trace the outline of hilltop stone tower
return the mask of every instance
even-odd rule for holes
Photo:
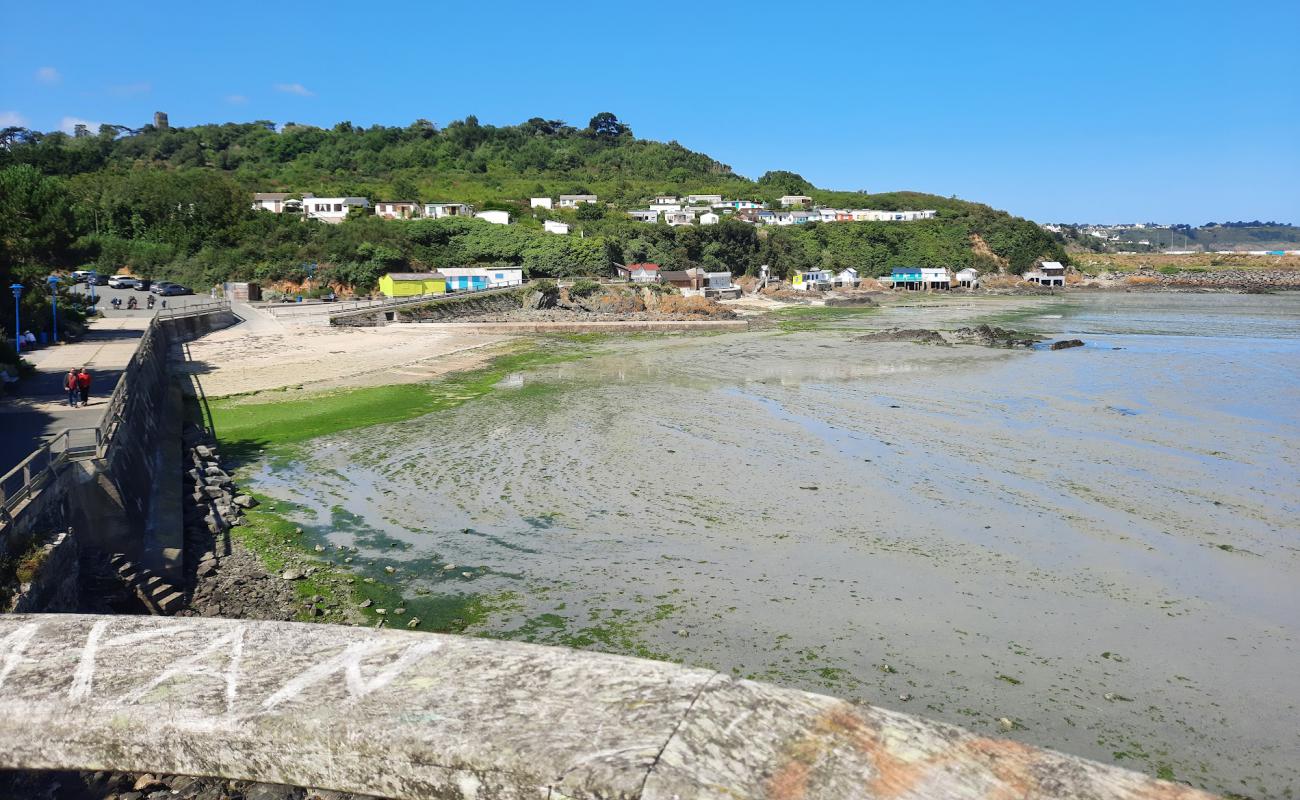
[[[169,122],[167,112],[157,111],[154,114],[153,121],[154,127],[160,130],[165,130],[169,128]]]

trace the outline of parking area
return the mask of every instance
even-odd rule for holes
[[[107,286],[94,286],[97,299],[97,307],[106,318],[133,316],[150,316],[154,312],[147,309],[147,301],[150,296],[154,298],[156,305],[155,310],[162,308],[182,308],[191,304],[212,302],[212,298],[205,292],[201,294],[163,297],[144,291],[129,289],[114,289]],[[89,287],[83,283],[75,285],[72,291],[82,294],[89,294]],[[138,308],[132,311],[126,310],[126,304],[132,296],[137,300]],[[113,297],[121,300],[121,310],[115,310],[111,303]]]

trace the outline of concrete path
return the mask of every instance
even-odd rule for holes
[[[23,357],[37,368],[36,374],[8,387],[5,396],[0,399],[0,474],[5,473],[48,438],[68,427],[92,427],[98,424],[119,377],[133,355],[152,315],[124,316],[95,320],[81,342],[53,345],[22,353]],[[87,367],[93,379],[89,406],[82,408],[69,408],[63,385],[64,377],[70,368]]]

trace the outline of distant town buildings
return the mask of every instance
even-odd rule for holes
[[[473,206],[461,203],[443,203],[425,203],[423,209],[423,214],[425,218],[437,219],[447,217],[473,217]]]
[[[808,196],[796,195],[787,195],[779,198],[779,203],[783,208],[787,208],[796,206],[805,207],[812,205],[812,198]]]
[[[559,208],[575,208],[582,204],[589,203],[593,204],[598,202],[597,195],[582,194],[584,195],[560,195],[558,205]]]

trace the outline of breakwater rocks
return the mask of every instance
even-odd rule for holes
[[[186,574],[192,576],[193,586],[187,602],[180,608],[166,610],[180,616],[198,616],[277,620],[292,620],[296,610],[296,594],[291,584],[268,572],[259,556],[230,535],[230,529],[246,524],[245,511],[258,503],[251,495],[239,493],[232,478],[224,468],[213,437],[196,426],[190,426],[184,431],[185,473],[184,519],[186,544]]]
[[[1291,269],[1267,270],[1260,269],[1240,270],[1216,270],[1192,268],[1183,270],[1164,272],[1153,269],[1142,269],[1135,273],[1104,273],[1097,278],[1103,282],[1114,282],[1127,288],[1155,288],[1258,292],[1300,290],[1300,270]]]
[[[911,329],[893,328],[855,337],[853,341],[874,343],[885,342],[909,342],[940,345],[972,344],[980,346],[1006,348],[1031,347],[1040,340],[1030,334],[988,325],[977,326],[960,328],[952,331],[943,331],[928,329]]]

